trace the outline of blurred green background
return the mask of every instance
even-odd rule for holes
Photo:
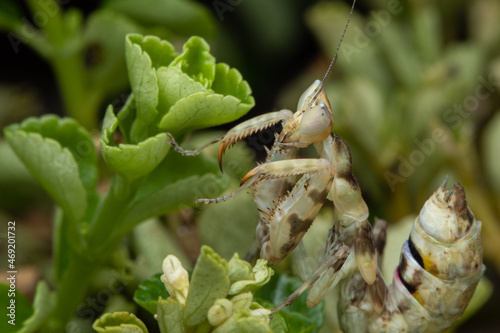
[[[456,331],[463,332],[495,332],[500,322],[495,316],[500,302],[500,39],[500,2],[495,0],[460,0],[426,1],[367,0],[358,2],[332,74],[325,83],[334,113],[334,132],[346,139],[352,150],[354,171],[371,212],[370,221],[375,216],[386,219],[394,230],[402,226],[401,219],[409,223],[447,174],[451,183],[460,182],[465,188],[469,205],[476,218],[483,222],[483,239],[486,276],[494,288],[487,303]],[[216,130],[224,131],[243,120],[281,108],[294,109],[301,94],[314,80],[322,78],[332,57],[348,17],[350,3],[343,1],[268,1],[264,0],[204,1],[197,2],[148,0],[136,11],[133,1],[64,1],[65,14],[75,10],[62,37],[75,42],[55,57],[37,37],[22,42],[9,33],[21,28],[11,22],[11,17],[22,17],[36,25],[28,3],[21,1],[3,2],[0,7],[1,48],[0,77],[0,127],[48,112],[75,117],[97,136],[106,105],[122,106],[129,92],[124,60],[123,38],[127,32],[152,33],[180,45],[193,33],[207,38],[217,59],[239,70],[254,92],[256,107],[240,120]],[[229,258],[234,250],[243,255],[251,242],[258,217],[247,195],[231,203],[205,208],[186,208],[178,213],[141,225],[125,242],[136,265],[143,268],[141,278],[147,278],[155,260],[168,252],[174,252],[187,261],[195,260],[200,244],[205,243]],[[18,263],[25,267],[23,293],[32,294],[36,280],[50,274],[52,205],[41,188],[16,158],[2,139],[0,143],[0,215],[3,221],[18,220]],[[225,159],[240,161],[232,177],[234,181],[230,190],[237,187],[237,179],[253,166],[252,154],[239,145]],[[271,145],[272,133],[264,132],[246,140],[259,160],[264,156],[263,144]],[[186,145],[196,147],[219,134],[206,133],[189,139]],[[176,3],[177,16],[168,3]],[[324,218],[332,207],[325,207]],[[152,243],[151,233],[159,239]],[[236,212],[241,220],[233,221]],[[103,178],[102,189],[108,185]],[[67,68],[80,69],[71,73]]]

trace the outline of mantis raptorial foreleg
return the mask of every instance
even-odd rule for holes
[[[259,165],[246,174],[242,179],[240,187],[235,191],[225,196],[217,198],[201,198],[194,201],[197,203],[203,203],[207,204],[212,203],[216,203],[227,200],[237,195],[245,189],[253,186],[257,183],[266,180],[280,179],[281,178],[306,174],[325,174],[324,178],[331,178],[335,171],[333,167],[329,161],[322,159],[297,159],[295,160],[286,160],[271,162]],[[272,198],[275,200],[279,200],[279,196],[278,198]]]
[[[273,112],[262,115],[248,120],[236,126],[226,133],[226,134],[214,139],[206,144],[195,150],[186,150],[179,146],[172,134],[168,133],[169,141],[176,151],[185,156],[195,156],[211,145],[221,141],[218,157],[220,166],[222,171],[222,155],[226,149],[240,140],[280,122],[287,121],[293,117],[293,112],[289,110],[280,110],[282,111]]]

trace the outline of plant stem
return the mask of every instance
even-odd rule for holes
[[[60,330],[72,317],[79,304],[85,304],[81,302],[85,295],[90,280],[90,276],[102,261],[119,245],[120,241],[121,233],[116,233],[115,228],[123,219],[126,207],[135,193],[133,184],[120,176],[116,176],[113,182],[107,197],[103,202],[94,219],[90,225],[88,233],[86,234],[87,246],[87,252],[84,254],[85,258],[81,255],[73,252],[68,266],[62,280],[58,294],[56,307],[51,317],[46,326],[52,331]]]
[[[108,195],[98,210],[96,215],[90,226],[86,236],[89,253],[93,256],[99,256],[103,254],[104,249],[108,248],[109,244],[115,243],[117,235],[115,231],[117,227],[122,221],[128,204],[134,196],[136,190],[134,184],[124,178],[117,175],[113,181],[110,189]]]
[[[84,304],[82,300],[87,290],[88,285],[91,281],[90,277],[97,267],[96,262],[89,261],[73,252],[71,256],[71,259],[60,285],[57,296],[57,301],[56,306],[48,322],[46,323],[45,328],[50,332],[58,332],[62,330],[66,324],[73,316],[75,311],[79,306]]]
[[[62,96],[66,110],[70,116],[74,118],[83,126],[89,130],[97,128],[98,123],[97,114],[101,99],[100,94],[96,92],[91,92],[87,90],[82,58],[78,55],[72,55],[66,58],[59,56],[51,60],[52,65]]]
[[[68,27],[63,15],[63,10],[55,0],[29,0],[28,3],[33,14],[38,13],[47,13],[47,22],[40,28],[43,32],[45,39],[40,37],[41,34],[39,30],[35,35],[37,39],[31,38],[27,40],[33,42],[32,47],[45,57],[52,67],[54,71],[61,93],[64,105],[68,114],[77,120],[81,125],[90,130],[95,129],[98,124],[97,115],[99,106],[102,99],[101,92],[88,87],[84,65],[81,43],[81,33],[74,31]]]

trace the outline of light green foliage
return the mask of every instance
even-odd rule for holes
[[[175,152],[171,153],[165,129],[172,127],[178,135],[184,136],[190,130],[234,120],[248,111],[254,104],[248,85],[237,71],[224,64],[216,64],[206,42],[199,37],[193,37],[185,45],[179,56],[171,44],[156,37],[128,35],[126,46],[126,58],[133,92],[124,107],[117,115],[110,104],[103,121],[101,136],[101,152],[105,163],[116,174],[107,193],[96,193],[98,174],[98,158],[91,135],[73,119],[49,115],[38,118],[29,118],[20,124],[11,125],[5,129],[6,138],[15,153],[59,206],[55,219],[54,238],[55,276],[61,287],[51,307],[31,321],[30,327],[51,331],[68,321],[84,295],[92,273],[105,260],[120,241],[136,224],[155,216],[174,211],[192,205],[194,199],[204,195],[207,188],[219,194],[228,184],[222,176],[214,159],[203,155],[187,158]],[[219,257],[220,261],[202,260],[194,272],[196,282],[191,288],[192,292],[186,306],[186,319],[189,325],[197,325],[206,320],[206,314],[215,299],[226,296],[230,286],[227,276],[227,263]],[[212,270],[220,275],[211,280],[203,279],[207,272]],[[147,298],[143,302],[156,311],[158,294],[153,303]],[[197,295],[205,300],[202,306],[192,299]],[[121,135],[126,142],[121,143],[114,141]],[[216,96],[218,102],[214,104],[210,96]],[[216,253],[206,254],[211,258],[217,258]],[[214,294],[204,295],[211,287]]]
[[[148,331],[144,323],[133,314],[131,314],[124,312],[116,312],[112,314],[106,314],[104,315],[94,322],[93,327],[97,332],[105,332],[136,333],[147,333]]]
[[[8,37],[16,54],[24,43],[32,48],[50,64],[60,87],[66,112],[89,130],[98,126],[98,111],[105,99],[125,89],[128,84],[124,53],[124,37],[130,33],[154,33],[166,37],[190,36],[194,34],[205,37],[213,36],[216,29],[214,20],[207,9],[194,1],[180,0],[151,0],[103,1],[100,8],[89,15],[86,21],[80,11],[73,8],[63,10],[57,0],[28,1],[27,5],[32,13],[24,13],[19,4],[13,1],[3,1],[0,7],[0,30],[9,31]],[[40,18],[39,28],[25,22],[26,15]]]
[[[269,315],[271,311],[262,305],[272,307],[278,304],[292,291],[302,283],[298,280],[289,278],[283,275],[267,284],[274,273],[265,260],[259,260],[253,268],[235,254],[228,263],[207,246],[203,246],[189,283],[188,299],[185,307],[173,297],[166,298],[165,288],[158,275],[149,280],[143,282],[135,293],[134,300],[150,312],[158,315],[158,323],[162,332],[182,332],[192,330],[212,332],[317,332],[323,323],[324,317],[321,305],[314,309],[308,309],[305,304],[305,295],[301,296],[290,308],[276,314],[270,319]],[[256,291],[262,287],[262,291]],[[256,292],[256,297],[252,294]]]
[[[162,332],[182,332],[192,330],[202,330],[208,332],[271,332],[271,326],[276,327],[275,332],[287,332],[286,324],[280,315],[276,315],[272,322],[269,317],[270,311],[253,300],[252,292],[268,282],[273,272],[265,260],[261,260],[252,268],[248,263],[243,261],[235,254],[229,263],[207,246],[203,246],[189,282],[188,298],[185,306],[174,297],[165,298],[165,287],[157,275],[151,280],[144,281],[136,292],[133,299],[150,312],[158,315],[158,323]],[[164,267],[164,275],[176,275],[174,271],[169,271],[169,267]],[[241,287],[232,288],[241,283]]]
[[[174,299],[171,298],[166,300],[160,299],[158,301],[157,315],[158,317],[158,324],[161,332],[167,333],[182,333],[185,331],[183,323],[183,308],[181,304]]]
[[[49,316],[52,310],[54,309],[56,300],[56,294],[50,291],[49,287],[45,281],[40,281],[37,285],[35,296],[33,303],[33,311],[31,316],[25,320],[22,324],[22,328],[17,332],[22,333],[27,333],[36,332],[45,319]]]
[[[238,254],[236,252],[228,263],[228,273],[231,283],[235,283],[236,281],[245,280],[254,280],[254,274],[250,263],[240,259]]]
[[[229,293],[230,281],[227,272],[227,262],[209,248],[207,247],[202,247],[200,256],[194,269],[192,277],[189,291],[185,309],[185,318],[187,326],[194,326],[199,324],[206,319],[208,310],[216,299],[224,297]]]
[[[268,282],[273,274],[272,268],[267,267],[267,261],[262,259],[258,259],[253,269],[253,273],[250,279],[242,279],[233,283],[232,284],[229,293],[231,295],[235,295],[243,292],[250,291],[254,291],[258,289]],[[232,261],[240,261],[242,266],[244,261],[238,259],[233,257]]]
[[[244,115],[255,104],[250,89],[237,70],[231,69],[225,64],[216,64],[215,59],[209,52],[209,46],[205,41],[197,37],[192,37],[185,43],[182,53],[178,55],[169,43],[152,36],[129,35],[126,42],[128,71],[132,89],[136,103],[136,118],[131,127],[130,138],[133,142],[138,142],[158,132],[157,121],[160,128],[175,135],[183,134],[187,131],[213,126],[232,121]]]
[[[122,144],[118,146],[113,145],[113,135],[117,128],[118,124],[118,120],[114,114],[112,106],[109,106],[103,122],[103,128],[101,140],[102,151],[103,157],[107,164],[118,174],[130,180],[132,180],[150,173],[165,157],[170,147],[166,133],[160,133],[136,144]]]
[[[88,206],[88,198],[92,196],[97,180],[97,156],[89,134],[75,121],[69,118],[61,119],[53,115],[47,115],[39,119],[29,118],[19,125],[12,125],[5,130],[6,137],[9,143],[18,156],[56,202],[60,205],[73,223],[81,220],[86,213]]]

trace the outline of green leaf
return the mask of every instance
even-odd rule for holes
[[[30,303],[26,297],[17,291],[15,291],[15,295],[10,295],[12,292],[9,285],[0,282],[0,299],[2,306],[2,317],[3,319],[0,323],[0,331],[5,333],[16,332],[23,322],[33,314],[33,310]],[[8,307],[13,307],[14,313],[11,314],[11,309]],[[12,301],[15,301],[14,305],[10,305]],[[7,278],[10,276],[7,273]]]
[[[132,92],[128,97],[124,105],[117,115],[118,122],[118,126],[125,139],[125,142],[129,143],[133,142],[131,138],[131,132],[135,117],[136,117],[136,111],[137,113],[135,99]]]
[[[199,92],[190,95],[184,99],[179,100],[161,120],[159,127],[168,132],[175,134],[188,132],[198,129],[216,126],[236,120],[248,112],[254,105],[243,104],[240,100],[233,96],[227,96],[205,92]]]
[[[284,333],[289,332],[285,319],[282,317],[280,313],[274,313],[269,325],[273,333]]]
[[[159,297],[166,299],[170,296],[167,291],[164,284],[160,278],[162,273],[157,273],[149,280],[142,281],[137,290],[136,290],[134,294],[134,301],[153,315],[157,313],[158,303]]]
[[[159,96],[158,111],[163,115],[168,112],[175,103],[186,96],[194,93],[206,91],[201,83],[193,80],[178,67],[169,66],[169,67],[160,67],[157,72],[158,82],[160,89]]]
[[[143,36],[131,34],[126,37],[126,60],[131,88],[135,98],[137,111],[135,120],[130,133],[131,143],[138,143],[152,135],[156,134],[154,126],[154,122],[158,114],[156,107],[158,103],[158,88],[156,75],[156,71],[153,67],[151,59],[146,52],[143,51],[142,46]],[[158,45],[162,45],[158,37],[149,37],[157,41]]]
[[[15,124],[6,128],[5,133],[7,139],[12,148],[57,204],[61,206],[65,212],[72,221],[80,221],[84,216],[87,210],[88,204],[87,196],[93,196],[97,178],[97,156],[91,139],[88,133],[73,120],[68,118],[61,119],[53,115],[47,115],[38,119],[34,118],[29,118],[19,125]]]
[[[158,166],[165,157],[170,148],[167,137],[165,133],[161,133],[153,137],[151,137],[137,144],[121,144],[117,147],[113,145],[113,135],[118,125],[118,120],[114,114],[111,104],[107,110],[103,123],[103,127],[101,139],[101,146],[103,158],[112,170],[129,180],[133,180],[149,173]]]
[[[288,332],[318,332],[324,322],[323,302],[316,307],[311,309],[306,306],[307,293],[304,293],[293,303],[281,311],[280,314],[285,320],[288,326]],[[269,283],[266,284],[254,294],[254,299],[261,304],[268,302],[276,306],[282,303],[282,301],[302,285],[302,281],[297,278],[292,278],[284,274],[276,273]]]
[[[44,281],[40,281],[37,285],[34,299],[33,304],[33,312],[31,316],[23,322],[23,326],[17,333],[28,333],[35,332],[45,320],[51,313],[54,308],[56,303],[56,299],[57,295],[49,290],[48,284]]]
[[[210,88],[215,77],[215,58],[210,53],[210,48],[207,42],[201,38],[195,36],[190,38],[183,46],[183,52],[172,62],[172,66],[175,66],[181,69],[181,71],[197,82],[201,83],[206,89]]]
[[[159,90],[157,79],[156,70],[163,66],[167,66],[177,55],[172,45],[166,41],[162,41],[158,37],[152,36],[143,36],[135,34],[131,34],[126,37],[126,60],[129,78],[136,105],[136,116],[130,132],[131,143],[137,143],[153,135],[157,134],[156,119],[159,113],[156,109],[158,102],[158,94]]]
[[[0,140],[0,210],[10,214],[24,210],[30,204],[34,202],[43,201],[47,197],[45,192],[38,182],[11,148],[6,140]]]
[[[185,307],[184,317],[187,326],[194,326],[199,324],[207,319],[207,314],[209,309],[218,298],[224,298],[227,294],[229,290],[230,284],[229,278],[227,274],[227,262],[207,246],[203,246],[199,256],[191,278],[188,296]]]
[[[157,316],[158,323],[161,333],[184,333],[183,318],[183,307],[177,300],[173,299],[164,300],[163,298],[158,301]]]
[[[99,319],[95,321],[92,327],[98,332],[109,332],[132,333],[147,333],[148,331],[146,327],[142,321],[133,314],[125,312],[116,312],[112,314],[109,313],[102,315]]]
[[[234,253],[233,257],[231,259],[228,263],[228,275],[230,279],[231,283],[233,283],[242,280],[254,280],[254,275],[250,263],[244,260],[239,259],[238,253]]]
[[[184,44],[182,54],[177,55],[170,43],[151,36],[128,35],[126,41],[126,55],[128,71],[135,102],[135,119],[125,135],[132,143],[136,143],[158,133],[159,129],[180,135],[192,130],[214,126],[236,120],[250,110],[254,105],[254,100],[247,82],[243,80],[240,73],[224,64],[215,64],[215,59],[209,52],[210,48],[204,40],[198,37],[192,37]],[[132,106],[128,104],[128,116],[133,114]]]
[[[215,22],[209,10],[202,5],[193,1],[179,0],[145,0],[139,2],[135,0],[109,0],[105,2],[105,7],[125,14],[144,25],[160,25],[165,26],[174,33],[183,36],[199,35],[206,37],[210,37],[215,34],[216,26]]]
[[[152,68],[157,69],[164,67],[169,66],[171,63],[178,55],[172,44],[167,41],[163,40],[156,36],[144,36],[136,34],[131,34],[127,36],[126,41],[127,52],[132,52],[133,55],[139,50],[142,52],[142,60],[138,60],[140,65],[140,61],[146,61]],[[134,66],[135,62],[128,63],[128,65],[135,70]]]
[[[144,220],[150,217],[159,215],[178,210],[184,207],[192,206],[195,198],[217,196],[227,185],[227,181],[221,177],[216,162],[202,155],[191,157],[185,157],[172,150],[158,167],[149,174],[143,184],[139,188],[135,197],[130,204],[125,218],[124,225],[126,227]]]
[[[189,95],[184,99],[180,99],[161,120],[159,127],[171,133],[176,133],[214,126],[233,121],[247,113],[255,104],[253,97],[251,95],[251,90],[247,82],[243,80],[242,76],[236,69],[232,69],[226,64],[220,63],[215,66],[215,76],[211,87],[214,93],[200,91]],[[203,63],[204,68],[208,66],[209,60],[205,59]],[[209,78],[208,69],[205,69],[203,76]],[[203,66],[198,64],[199,67]]]
[[[236,281],[231,286],[229,293],[229,295],[234,295],[250,291],[255,291],[270,281],[271,277],[275,272],[271,268],[267,266],[267,260],[258,259],[255,265],[252,270],[254,278],[253,279]]]
[[[245,310],[235,310],[234,314],[222,324],[216,328],[213,332],[216,333],[245,332],[252,333],[260,332],[265,333],[270,333],[272,332],[269,326],[269,318],[264,318],[256,316],[252,316],[250,312]]]
[[[215,68],[216,72],[215,77],[211,89],[218,94],[234,96],[242,102],[242,107],[246,107],[249,111],[255,104],[254,98],[251,95],[252,91],[248,83],[243,78],[240,72],[234,68],[230,68],[226,63],[218,63]]]

